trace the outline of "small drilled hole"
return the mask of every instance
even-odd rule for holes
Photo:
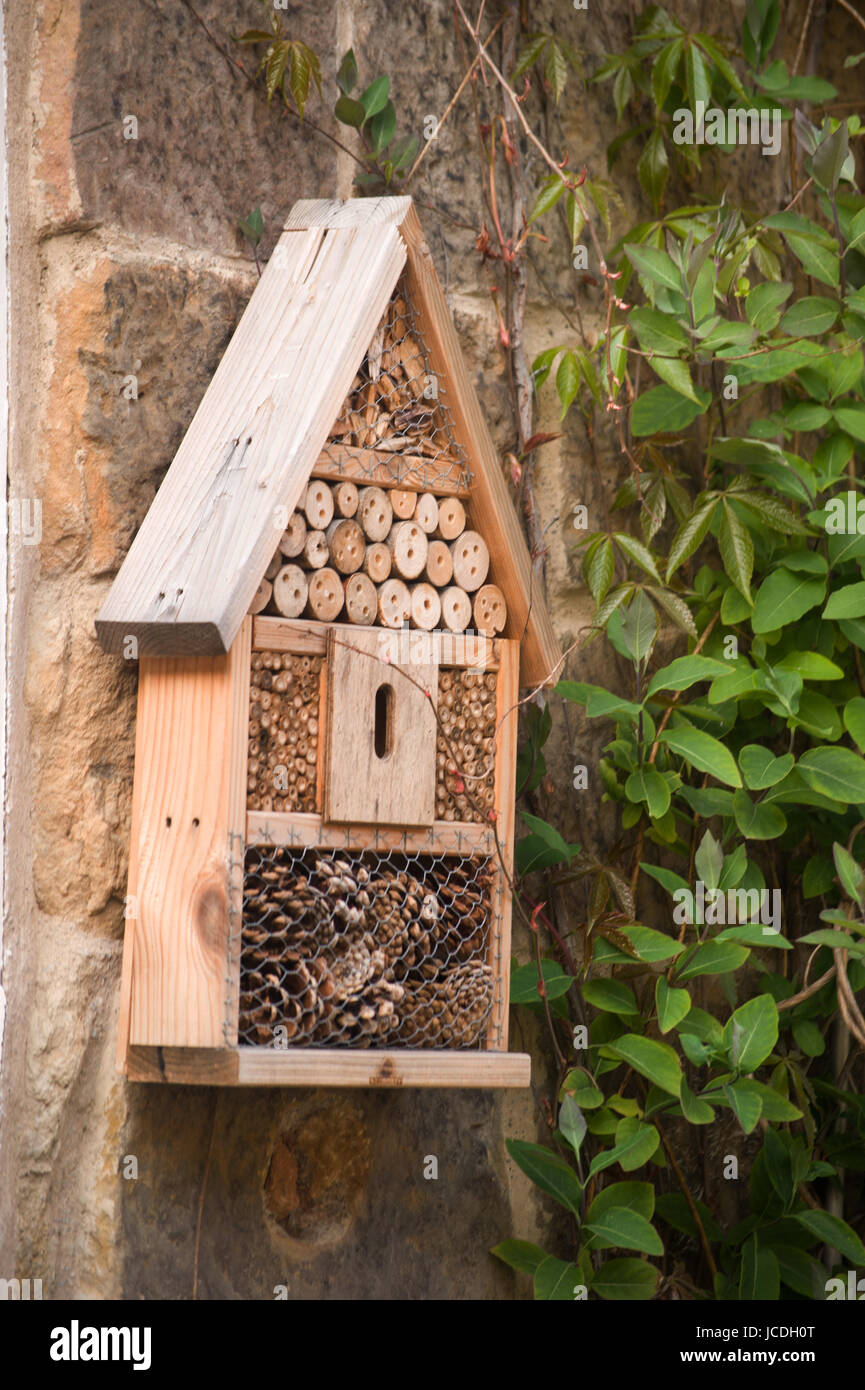
[[[169,815],[167,818],[166,816],[166,826],[167,828],[171,828],[172,823],[172,819]]]
[[[195,817],[192,822],[194,828],[199,828],[200,822],[199,818]]]

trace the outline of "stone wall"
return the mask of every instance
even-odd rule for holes
[[[464,68],[447,0],[410,5],[332,0],[289,7],[287,25],[321,54],[326,98],[308,109],[323,134],[272,107],[226,59],[233,34],[262,21],[259,0],[38,0],[8,0],[12,306],[11,497],[42,499],[42,543],[15,546],[11,559],[8,903],[3,979],[8,1001],[2,1065],[0,1274],[42,1278],[46,1297],[191,1298],[199,1199],[205,1181],[197,1271],[199,1298],[269,1298],[283,1284],[290,1298],[510,1298],[527,1290],[486,1252],[508,1234],[539,1238],[558,1218],[507,1158],[503,1138],[541,1136],[546,1128],[531,1093],[235,1091],[129,1085],[115,1072],[115,1043],[134,737],[136,670],[97,648],[92,622],[252,291],[257,273],[236,225],[256,204],[263,208],[265,257],[296,198],[350,195],[353,161],[328,140],[338,58],[353,43],[364,79],[390,72],[402,129],[421,131],[425,114],[441,114]],[[486,272],[473,247],[483,214],[471,103],[465,94],[412,189],[492,427],[503,453],[513,446],[507,390]],[[576,501],[589,503],[593,525],[604,525],[616,471],[609,443],[600,435],[593,455],[580,424],[538,456],[538,499],[550,546],[547,568],[550,607],[563,643],[569,644],[592,611],[579,584],[568,518]],[[599,844],[604,815],[592,791],[579,803],[569,788],[571,762],[594,762],[597,734],[556,725],[547,798],[568,838]],[[626,42],[627,0],[589,0],[588,15],[562,0],[531,5],[533,26],[556,29],[596,59]],[[600,174],[614,126],[609,87],[582,90],[572,82],[563,131],[577,160]],[[535,285],[530,296],[526,332],[532,354],[570,331]],[[530,1019],[520,1018],[511,1045],[533,1051],[542,1083],[544,1046]],[[620,184],[628,215],[640,206],[633,165],[623,161]],[[604,671],[599,645],[570,674],[597,681]],[[597,323],[597,290],[578,290],[585,321]],[[574,307],[573,283],[555,283],[563,311]],[[438,1180],[422,1176],[428,1155],[438,1158]],[[123,388],[135,376],[137,399]]]

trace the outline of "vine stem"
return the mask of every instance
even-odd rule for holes
[[[717,1275],[717,1267],[711,1249],[700,1215],[686,1179],[677,1161],[657,1118],[654,1122],[660,1136],[662,1145],[673,1169],[674,1173],[688,1205],[698,1230],[700,1240],[713,1280]]]
[[[407,187],[432,144],[439,134],[443,125],[452,111],[469,80],[482,59],[482,52],[479,52],[468,68],[447,106],[440,120],[436,123],[435,136],[427,141],[417,156],[405,179],[403,187]],[[499,20],[490,33],[483,47],[485,49],[504,23],[507,16],[503,15]]]
[[[654,764],[659,745],[660,735],[664,731],[682,691],[676,691],[670,704],[666,711],[658,728],[654,742],[650,753],[649,764]],[[693,655],[697,655],[703,647],[720,616],[720,610],[711,619],[694,649]]]
[[[837,3],[855,19],[858,24],[865,30],[865,20],[851,4],[846,0],[837,0]]]

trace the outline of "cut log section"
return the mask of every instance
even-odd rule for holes
[[[350,622],[357,625],[371,625],[375,623],[378,598],[375,586],[369,577],[362,573],[354,573],[349,578],[345,586],[345,607],[347,616]]]
[[[378,542],[367,545],[364,558],[363,569],[375,585],[382,583],[390,576],[392,564],[391,551],[386,544]]]
[[[302,512],[295,511],[290,519],[279,544],[279,548],[283,556],[292,560],[302,554],[307,534],[307,526],[306,519]]]
[[[270,601],[273,591],[273,587],[271,583],[267,578],[263,578],[257,589],[248,609],[248,613],[253,615],[261,613]]]
[[[451,546],[455,583],[468,592],[474,592],[484,584],[489,570],[489,551],[482,537],[476,531],[464,531]]]
[[[327,565],[329,554],[327,539],[324,532],[319,530],[309,530],[307,534],[303,549],[303,562],[309,569],[320,569]]]
[[[451,583],[453,576],[453,561],[449,547],[443,540],[433,540],[429,541],[425,575],[426,580],[439,588],[444,588]]]
[[[393,520],[393,509],[385,491],[376,487],[367,487],[360,491],[359,498],[358,519],[366,536],[373,542],[382,542],[388,536]]]
[[[333,518],[334,502],[331,490],[327,483],[323,480],[313,479],[308,485],[303,508],[309,527],[315,530],[324,531]]]
[[[486,584],[479,589],[475,595],[473,605],[474,625],[477,630],[489,636],[502,633],[505,629],[507,621],[507,609],[506,602],[501,590],[496,585]]]
[[[392,557],[393,568],[404,579],[416,579],[421,575],[426,564],[428,552],[427,536],[416,521],[396,522],[390,530],[387,541]]]
[[[363,531],[356,521],[344,518],[331,523],[326,532],[331,563],[340,572],[347,575],[352,574],[361,568],[364,561],[366,545]]]
[[[274,604],[281,615],[287,618],[296,618],[302,615],[307,604],[309,585],[308,577],[297,564],[287,564],[281,569],[274,582],[273,591]]]
[[[357,487],[352,481],[345,481],[334,486],[333,493],[336,511],[341,518],[352,518],[357,513],[359,502],[359,496]]]
[[[472,614],[471,600],[465,590],[455,584],[444,590],[441,595],[442,621],[445,627],[450,631],[459,632],[465,631],[469,624]]]
[[[432,535],[436,530],[438,524],[439,510],[438,502],[432,493],[426,492],[418,498],[415,510],[415,521],[427,535]]]
[[[344,602],[344,592],[340,577],[334,569],[327,567],[318,570],[310,576],[309,583],[308,610],[311,617],[320,621],[333,622],[342,610]]]
[[[281,551],[277,549],[268,566],[264,576],[266,580],[272,581],[276,576],[284,563],[284,559]]]
[[[410,589],[411,599],[411,618],[414,627],[429,631],[433,630],[438,626],[441,616],[441,599],[439,593],[431,584],[423,582],[415,585]]]
[[[379,619],[382,625],[391,628],[401,628],[411,617],[411,600],[408,587],[399,579],[393,578],[385,581],[378,589],[378,609]]]
[[[458,498],[441,498],[438,503],[438,520],[436,529],[434,533],[437,538],[446,541],[453,541],[464,532],[466,524],[466,514],[463,506]]]
[[[395,518],[402,520],[410,520],[414,515],[417,502],[417,494],[409,490],[395,488],[390,491],[390,498]]]

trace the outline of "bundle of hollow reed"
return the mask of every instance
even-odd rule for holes
[[[322,658],[256,650],[252,655],[248,735],[247,790],[247,808],[263,811],[314,811],[316,807],[316,781],[319,727],[319,710]]]
[[[441,670],[439,675],[438,716],[440,724],[437,741],[436,820],[488,823],[494,805],[495,783],[495,753],[497,672],[484,673],[454,668]]]

